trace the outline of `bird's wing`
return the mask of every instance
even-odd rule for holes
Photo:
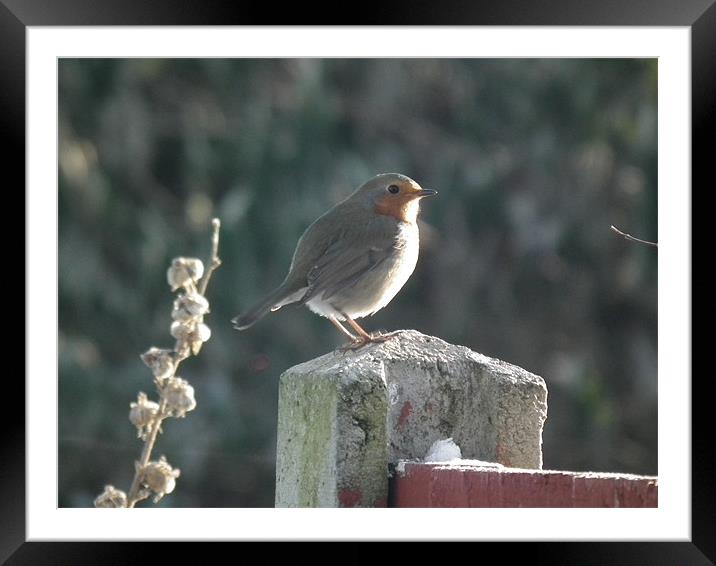
[[[360,245],[346,246],[344,238],[340,238],[331,243],[323,254],[309,271],[307,277],[308,289],[300,302],[306,302],[322,293],[324,299],[328,299],[336,293],[353,285],[363,276],[378,266],[393,253],[395,245],[395,238],[388,237],[370,245]]]

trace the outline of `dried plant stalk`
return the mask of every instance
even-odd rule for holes
[[[151,401],[143,391],[138,394],[137,401],[130,404],[129,420],[137,429],[138,437],[144,442],[140,458],[135,463],[135,474],[129,490],[126,494],[110,485],[94,500],[95,507],[110,507],[133,508],[138,502],[154,495],[154,503],[174,490],[180,470],[172,468],[163,455],[159,460],[152,461],[151,456],[158,436],[162,429],[162,422],[169,417],[182,418],[196,406],[193,387],[176,373],[181,362],[189,356],[198,354],[203,343],[209,339],[211,334],[209,327],[204,324],[203,318],[209,311],[209,304],[204,295],[211,275],[221,264],[218,252],[220,223],[219,219],[213,219],[211,254],[208,268],[205,273],[203,263],[195,258],[175,258],[167,272],[167,278],[172,291],[182,290],[174,302],[170,332],[176,341],[173,349],[151,348],[140,357],[152,371],[159,401]]]

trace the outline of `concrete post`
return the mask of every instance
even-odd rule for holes
[[[362,507],[387,506],[387,450],[386,416],[388,409],[383,367],[380,361],[333,353],[286,370],[280,380],[278,417],[276,507]]]
[[[276,507],[370,507],[386,505],[388,489],[388,465],[403,459],[422,459],[435,440],[451,437],[462,449],[462,457],[497,462],[511,467],[542,468],[542,428],[546,415],[546,386],[541,378],[520,368],[408,329],[385,343],[369,345],[355,351],[336,351],[289,369],[281,376],[279,394]]]

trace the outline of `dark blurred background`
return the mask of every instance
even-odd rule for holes
[[[151,345],[172,347],[169,329],[172,299],[165,271],[175,255],[208,257],[211,217],[222,219],[220,254],[224,262],[209,284],[211,338],[198,357],[184,362],[179,373],[195,387],[198,406],[186,419],[167,421],[155,451],[183,471],[175,490],[160,506],[260,507],[273,505],[278,377],[286,368],[335,349],[343,341],[332,325],[303,308],[286,307],[241,334],[230,327],[231,318],[284,278],[298,237],[311,221],[377,172],[402,172],[441,194],[423,204],[420,258],[415,273],[390,305],[363,323],[368,330],[412,328],[521,366],[545,378],[549,392],[549,411],[544,433],[544,468],[657,474],[657,251],[611,233],[610,223],[644,240],[657,240],[657,61],[653,59],[472,59],[468,60],[216,59],[62,59],[59,66],[59,506],[89,506],[107,482],[127,491],[141,446],[128,419],[129,404],[141,390],[154,395],[150,373],[138,357]]]

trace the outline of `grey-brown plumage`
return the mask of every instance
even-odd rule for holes
[[[371,315],[386,305],[407,281],[415,266],[418,256],[419,236],[416,222],[420,197],[436,194],[436,191],[422,189],[416,182],[401,174],[381,174],[368,181],[347,198],[326,212],[309,226],[299,240],[286,278],[279,287],[243,314],[232,320],[234,327],[240,330],[248,328],[267,313],[284,305],[296,302],[305,304],[314,312],[328,318],[351,340],[362,343],[377,339],[364,332],[353,319]],[[347,321],[359,335],[360,339],[350,333],[337,321]]]

